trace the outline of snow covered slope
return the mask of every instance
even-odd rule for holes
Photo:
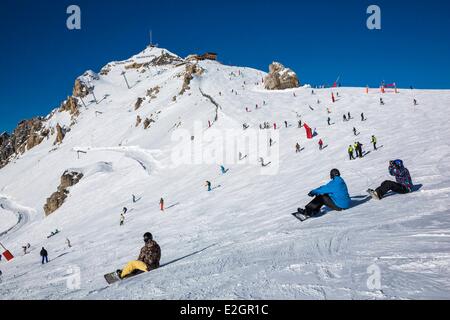
[[[127,61],[109,63],[109,73],[92,80],[98,105],[89,94],[61,144],[55,146],[53,135],[0,170],[0,241],[17,257],[9,262],[1,261],[2,279],[0,290],[2,299],[376,299],[450,298],[450,129],[449,125],[450,91],[406,90],[382,95],[374,88],[367,95],[364,88],[338,88],[338,101],[332,104],[330,89],[317,89],[314,96],[308,87],[281,91],[265,91],[261,82],[264,72],[248,68],[227,66],[214,61],[199,61],[203,73],[194,77],[185,93],[181,95],[185,62],[124,69],[132,63],[145,63],[161,56],[167,50],[149,48]],[[185,130],[194,136],[194,143],[211,130],[230,130],[242,136],[244,122],[258,133],[272,134],[274,130],[259,130],[259,125],[265,121],[278,124],[274,156],[263,159],[273,163],[265,168],[244,161],[224,164],[230,171],[222,175],[217,164],[196,163],[174,166],[174,154],[181,147],[171,134]],[[309,202],[308,191],[328,181],[330,168],[339,168],[353,198],[353,208],[343,212],[330,212],[300,224],[290,213]],[[106,285],[102,275],[120,268],[138,255],[145,231],[151,231],[162,249],[162,268],[110,286]],[[387,171],[388,160],[402,158],[419,190],[411,194],[390,196],[381,201],[368,200],[365,190],[389,178]],[[65,204],[46,218],[42,206],[59,185],[61,176],[68,169],[84,173],[82,180],[71,188]],[[55,111],[45,122],[50,129],[57,124],[70,126],[72,120],[68,112]],[[360,140],[368,154],[362,159],[348,161],[347,146]],[[300,119],[317,130],[318,136],[311,140],[305,139],[305,130],[296,124]],[[159,91],[153,99],[146,98],[139,109],[135,110],[136,100],[158,85]],[[137,115],[155,120],[146,131],[141,124],[135,127]],[[43,245],[49,253],[50,263],[41,266],[39,252]],[[374,271],[379,271],[381,289],[369,285]],[[377,136],[381,149],[373,152],[369,141],[372,134]],[[124,206],[128,208],[124,227],[119,226],[119,216]],[[163,214],[157,205],[162,196],[165,200],[167,209]],[[350,111],[354,119],[343,123],[341,115]],[[24,255],[20,246],[31,243],[31,253]],[[319,152],[317,144],[320,137],[328,147]],[[205,180],[211,181],[215,190],[206,192]],[[327,107],[331,110],[332,126],[327,125]],[[298,142],[304,150],[296,155],[294,145]],[[56,229],[62,232],[47,240],[47,235]],[[360,112],[365,113],[366,121],[360,122]],[[353,126],[361,133],[356,138],[353,134]],[[202,147],[212,146],[212,142],[204,141]],[[66,238],[70,239],[72,247],[67,249]],[[131,88],[126,87],[123,70]],[[378,105],[381,95],[386,105]],[[132,203],[132,193],[140,200]],[[413,99],[418,99],[419,106],[413,106]]]

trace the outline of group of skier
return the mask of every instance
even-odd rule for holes
[[[356,152],[356,157],[361,158],[363,157],[362,144],[358,141],[353,144],[354,145],[349,145],[348,152],[350,161],[356,159],[354,155],[354,152]]]

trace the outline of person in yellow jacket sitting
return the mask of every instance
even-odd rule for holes
[[[117,270],[118,276],[122,279],[137,273],[147,272],[159,268],[159,264],[161,256],[161,250],[159,245],[154,241],[151,232],[144,233],[144,239],[145,245],[141,249],[140,254],[137,260],[131,261],[121,270]]]

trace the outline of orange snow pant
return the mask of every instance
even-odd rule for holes
[[[146,272],[149,270],[147,270],[147,266],[144,262],[135,260],[137,261],[130,261],[123,269],[121,273],[121,276],[122,278],[127,276],[134,272],[134,271],[139,270]]]

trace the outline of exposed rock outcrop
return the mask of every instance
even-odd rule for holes
[[[182,95],[188,90],[190,90],[190,83],[194,77],[194,75],[199,76],[203,74],[204,70],[196,64],[186,64],[184,75],[184,78],[182,88],[179,94]]]
[[[151,100],[157,98],[157,94],[158,95],[160,91],[160,87],[158,86],[152,88],[148,90],[147,91],[147,95],[150,99]]]
[[[135,105],[135,110],[139,109],[141,106],[144,100],[143,98],[139,97],[136,102]]]
[[[108,75],[111,70],[111,65],[109,64],[105,66],[101,69],[100,74],[101,75],[105,76]]]
[[[73,117],[77,117],[79,114],[78,103],[76,98],[72,96],[70,97],[68,97],[66,101],[62,103],[59,110],[62,112],[65,111],[69,112],[72,116]]]
[[[61,144],[65,136],[65,132],[62,127],[58,124],[56,126],[56,139],[54,143],[54,145],[59,144]]]
[[[73,96],[76,97],[84,98],[85,97],[89,94],[89,90],[87,86],[82,82],[78,78],[77,80],[76,78],[75,83],[73,90]]]
[[[130,64],[125,66],[125,69],[129,70],[130,69],[139,69],[143,67],[147,67],[151,64],[149,63],[151,62],[141,63],[134,62]]]
[[[24,120],[19,123],[11,135],[7,133],[2,133],[0,136],[0,168],[4,167],[14,155],[21,154],[41,143],[46,133],[47,129],[43,129],[43,120],[40,116],[29,120]]]
[[[0,168],[4,167],[8,162],[9,157],[14,153],[14,149],[11,140],[11,136],[7,133],[5,132],[0,135]]]
[[[98,80],[99,80],[99,75],[93,71],[91,70],[87,70],[83,75],[79,77],[75,80],[75,84],[73,90],[73,96],[83,98],[87,96],[94,87],[92,84],[93,81]]]
[[[168,53],[164,53],[162,54],[151,61],[151,63],[153,66],[157,66],[170,65],[177,64],[183,61],[182,59],[176,56],[172,55]]]
[[[27,150],[29,150],[36,146],[40,144],[44,138],[44,136],[40,133],[36,132],[32,132],[34,133],[31,133],[27,140]]]
[[[46,216],[50,215],[52,213],[62,206],[69,193],[68,188],[75,185],[83,178],[83,174],[79,172],[69,171],[65,171],[61,177],[60,185],[58,186],[57,191],[50,196],[47,200],[43,208]]]
[[[143,125],[144,125],[144,129],[150,128],[149,127],[150,125],[156,121],[150,118],[146,118]]]
[[[269,67],[269,73],[264,79],[264,85],[266,89],[271,90],[282,90],[291,88],[295,88],[299,87],[300,83],[297,76],[295,72],[288,68],[285,68],[282,64],[277,62],[273,62]]]

